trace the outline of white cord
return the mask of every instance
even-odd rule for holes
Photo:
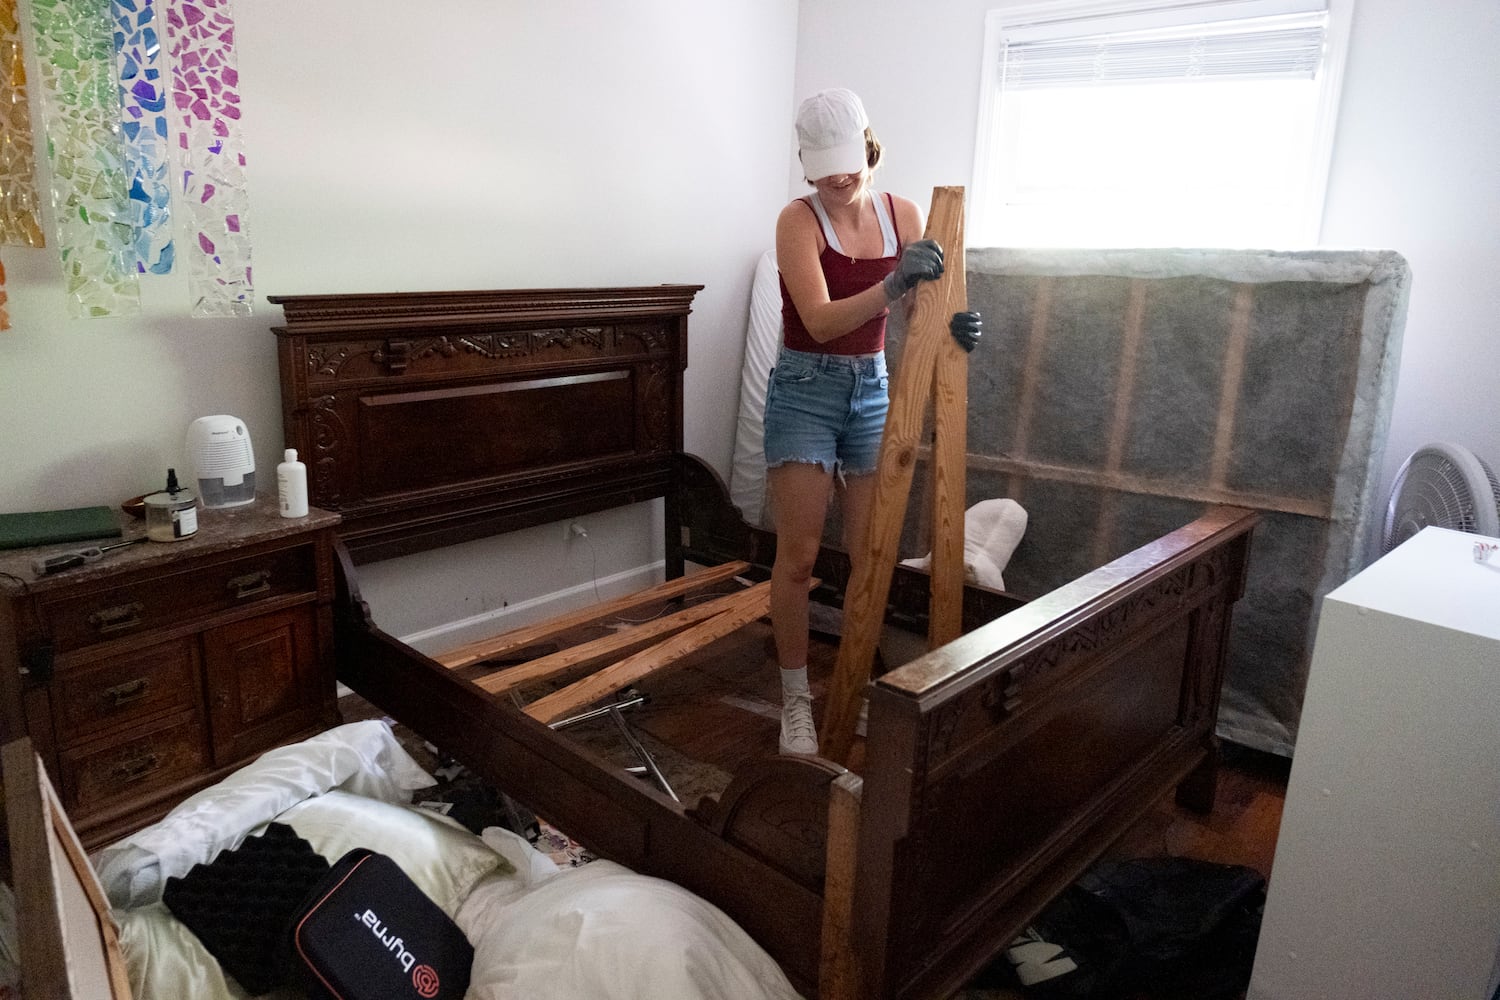
[[[591,556],[593,590],[596,603],[603,603],[598,587],[597,552],[587,532],[581,525],[575,524],[573,528],[574,533],[585,540],[589,545]]]

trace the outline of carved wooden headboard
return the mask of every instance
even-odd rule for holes
[[[648,287],[269,296],[284,312],[286,325],[277,328],[285,440],[308,466],[310,502],[343,515],[340,536],[357,562],[412,552],[657,497],[673,502],[682,436],[687,317],[697,284]]]

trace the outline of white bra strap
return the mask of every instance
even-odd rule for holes
[[[899,248],[893,222],[888,211],[885,196],[871,190],[870,194],[883,239],[883,257],[892,257],[898,253]],[[839,242],[833,226],[815,190],[809,194],[808,200],[815,213],[827,243],[836,252],[848,256]]]
[[[821,203],[818,192],[814,191],[809,194],[808,200],[814,211],[824,235],[826,243],[838,253],[844,254],[843,248],[839,242],[836,233],[824,207]]]
[[[883,237],[883,257],[892,257],[898,253],[897,235],[893,223],[887,210],[887,199],[878,192],[872,192],[872,196],[877,218]]]

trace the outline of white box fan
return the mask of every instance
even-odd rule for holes
[[[1418,449],[1407,458],[1396,475],[1387,505],[1382,542],[1382,552],[1388,552],[1428,525],[1488,536],[1500,536],[1500,481],[1486,463],[1465,447],[1449,443],[1433,443]]]

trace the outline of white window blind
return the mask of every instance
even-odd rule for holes
[[[1323,11],[1294,15],[1231,20],[1202,25],[1060,39],[1016,40],[1006,45],[1001,56],[1003,63],[1002,88],[1012,89],[1110,83],[1153,82],[1199,78],[1233,79],[1312,78],[1321,64],[1327,16]]]

